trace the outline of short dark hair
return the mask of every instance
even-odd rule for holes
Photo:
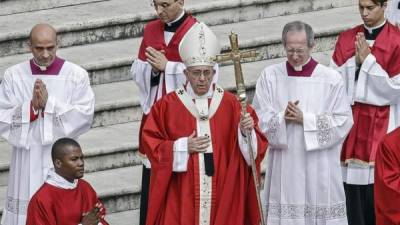
[[[384,3],[388,1],[386,0],[371,0],[374,4],[378,5],[383,6]]]
[[[62,159],[62,158],[65,154],[65,149],[67,146],[71,146],[81,148],[78,142],[71,138],[60,138],[53,144],[52,148],[51,155],[53,162],[57,159]]]
[[[314,39],[314,33],[312,27],[308,24],[301,21],[292,21],[294,22],[290,22],[285,25],[282,32],[282,42],[284,47],[286,47],[286,39],[287,33],[294,31],[299,32],[305,31],[306,35],[307,42],[307,46],[310,48],[314,47],[315,42]]]

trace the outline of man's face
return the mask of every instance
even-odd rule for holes
[[[40,66],[44,66],[46,67],[50,66],[53,62],[56,56],[57,46],[56,35],[53,33],[49,31],[45,31],[43,32],[36,32],[36,33],[32,35],[29,45],[31,51],[37,64]]]
[[[75,179],[78,179],[83,177],[84,173],[84,161],[82,152],[80,148],[79,147],[71,146],[66,146],[67,149],[65,149],[65,155],[61,158],[63,159],[56,159],[57,161],[55,164],[58,173],[67,180],[71,182]]]
[[[286,44],[285,49],[287,54],[287,58],[290,65],[294,67],[298,67],[304,65],[310,57],[310,55],[312,50],[313,49],[308,47],[307,42],[306,32],[304,31],[299,32],[295,31],[289,31],[286,35]]]
[[[168,23],[173,21],[176,20],[181,13],[183,9],[184,0],[153,0],[153,4],[157,14],[161,21],[165,22],[163,23]]]
[[[184,72],[186,76],[187,79],[191,85],[192,88],[195,94],[201,96],[207,93],[211,85],[215,71],[214,71],[212,66],[195,66],[191,67],[188,67]]]
[[[369,0],[359,0],[359,9],[361,17],[365,25],[369,27],[374,27],[380,25],[384,20],[384,13],[386,8],[387,2],[385,2],[382,6],[379,4],[375,4],[373,1]]]

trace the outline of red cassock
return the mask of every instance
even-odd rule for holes
[[[179,54],[179,45],[183,37],[192,26],[196,23],[196,19],[192,16],[188,15],[184,22],[181,24],[174,34],[168,45],[165,43],[164,34],[164,28],[165,24],[159,19],[150,22],[145,26],[144,30],[143,37],[139,51],[138,58],[143,61],[147,61],[146,52],[146,47],[152,47],[155,49],[160,51],[163,50],[168,61],[183,62]],[[140,130],[141,131],[148,115],[143,114]],[[144,154],[140,136],[139,138],[140,146],[139,151]],[[166,95],[165,79],[163,85],[163,89],[162,95]],[[138,133],[141,135],[142,131]]]
[[[152,169],[147,220],[147,225],[199,225],[199,162],[198,154],[190,154],[186,172],[173,172],[173,147],[174,141],[180,138],[190,136],[196,128],[196,119],[185,107],[179,99],[176,93],[171,93],[155,104],[152,108],[143,130],[143,138],[146,149],[151,149],[146,153],[150,160]],[[212,178],[212,202],[210,218],[210,225],[259,225],[260,218],[251,169],[246,163],[238,145],[238,126],[240,119],[241,107],[235,96],[225,91],[222,100],[215,114],[209,121],[213,149],[214,171]],[[256,125],[258,152],[256,160],[256,164],[259,172],[261,161],[266,153],[267,141]],[[257,125],[259,120],[253,110],[249,106],[248,109]]]
[[[373,164],[375,160],[376,151],[380,141],[387,132],[389,121],[390,106],[378,106],[356,102],[352,105],[354,124],[346,140],[343,145],[343,149],[341,157],[342,162],[355,159],[367,163]],[[376,39],[371,51],[374,56],[381,67],[387,72],[390,77],[400,74],[400,55],[397,49],[400,41],[399,33],[396,27],[387,22],[381,32]],[[364,25],[359,26],[341,33],[336,44],[335,50],[333,55],[333,59],[337,66],[341,66],[346,63],[349,59],[355,55],[355,46],[356,34],[359,32],[364,32]]]
[[[83,213],[88,212],[93,209],[96,203],[100,202],[94,189],[84,180],[80,179],[76,188],[74,189],[64,189],[56,187],[46,183],[38,190],[29,202],[27,218],[27,225],[77,225],[81,223]],[[99,221],[104,225],[108,225],[108,223],[104,220]],[[105,216],[105,210],[101,212]]]
[[[375,187],[374,185],[375,198],[376,224],[379,225],[400,225],[400,127],[387,135],[379,146],[376,156],[375,177]]]

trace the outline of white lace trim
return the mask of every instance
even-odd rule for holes
[[[326,115],[319,115],[318,114],[316,124],[317,122],[317,140],[320,146],[325,146],[331,143],[332,139],[332,134],[330,121],[328,116]]]
[[[267,124],[267,131],[268,139],[271,141],[276,141],[278,137],[279,125],[280,127],[279,121],[279,117],[277,113]]]
[[[212,177],[205,174],[204,158],[204,154],[199,154],[199,166],[200,192],[200,203],[199,224],[202,225],[209,225],[210,223],[212,200]]]
[[[15,111],[13,117],[12,115],[12,120],[9,137],[11,143],[19,143],[21,137],[22,129],[22,106],[19,106]]]
[[[7,197],[6,202],[6,210],[14,214],[25,215],[26,215],[29,201],[27,200],[15,199],[11,197]]]
[[[59,115],[58,117],[55,112],[52,117],[53,124],[52,122],[53,138],[54,141],[62,137],[63,137],[63,133],[62,135],[60,131],[63,126],[62,121]]]
[[[300,219],[304,218],[311,219],[328,220],[346,218],[346,206],[344,202],[329,206],[311,205],[286,204],[270,204],[266,206],[266,215],[269,217],[284,219]]]

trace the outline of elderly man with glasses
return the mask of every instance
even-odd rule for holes
[[[141,135],[141,131],[152,106],[154,103],[168,93],[175,90],[179,86],[185,83],[186,79],[183,73],[184,66],[178,51],[178,46],[186,32],[191,28],[196,21],[196,19],[184,11],[184,0],[153,0],[152,4],[159,19],[150,22],[145,26],[142,43],[141,44],[138,57],[134,62],[131,69],[132,76],[139,89],[140,102],[143,112],[139,137],[139,151],[143,161],[142,186],[140,212],[140,225],[144,225],[146,220],[147,200],[148,191],[150,183],[150,171],[151,165],[145,154],[145,150],[142,144]]]
[[[342,181],[339,157],[342,144],[353,123],[350,105],[346,98],[343,82],[339,73],[315,61],[311,56],[311,52],[315,44],[313,30],[309,25],[299,21],[293,21],[284,26],[282,34],[282,42],[287,54],[287,61],[266,67],[257,82],[253,105],[259,117],[259,127],[267,137],[269,144],[265,189],[265,211],[266,225],[307,225],[324,224],[347,225],[345,197]]]
[[[252,146],[258,168],[266,150],[267,141],[259,131],[257,124],[257,117],[254,111],[248,106],[248,113],[241,114],[241,105],[235,96],[225,91],[212,80],[218,73],[214,68],[214,59],[219,50],[217,39],[210,29],[201,22],[192,27],[183,39],[179,48],[183,61],[187,67],[184,71],[188,82],[172,93],[165,96],[153,106],[143,129],[143,142],[152,166],[151,182],[147,220],[147,225],[255,225],[260,225],[260,220],[255,189],[251,173],[249,149],[248,144]],[[246,135],[251,135],[251,141],[247,144]]]

